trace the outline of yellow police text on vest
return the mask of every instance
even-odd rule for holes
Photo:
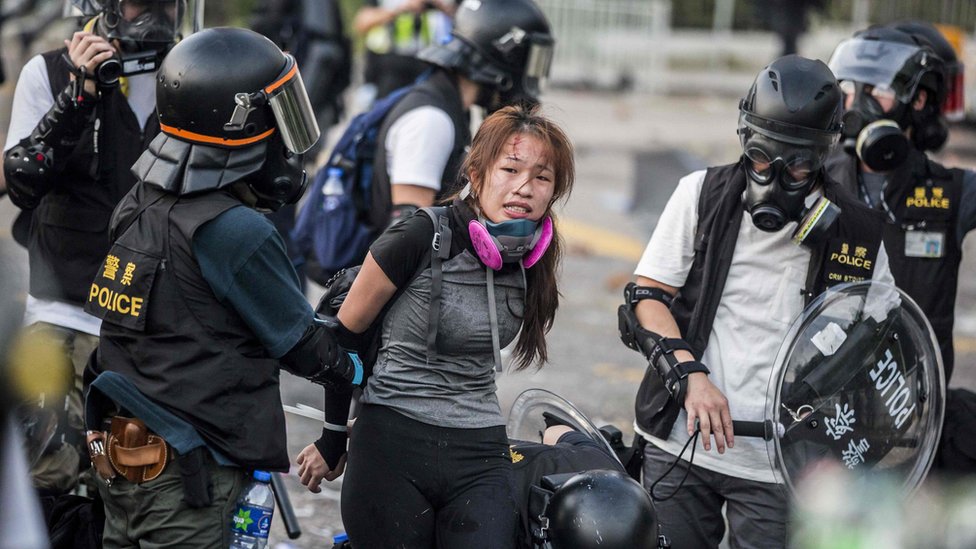
[[[139,317],[143,306],[144,298],[140,297],[132,297],[126,294],[112,290],[106,287],[100,287],[97,283],[92,283],[89,295],[89,302],[96,303],[101,307],[109,311]]]

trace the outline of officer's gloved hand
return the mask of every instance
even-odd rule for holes
[[[361,384],[363,377],[363,365],[357,353],[348,351],[339,347],[339,355],[334,365],[323,368],[320,372],[309,379],[313,382],[335,390],[350,389]]]

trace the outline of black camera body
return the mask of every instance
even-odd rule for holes
[[[127,53],[109,58],[98,65],[94,72],[94,76],[99,85],[105,87],[112,87],[117,85],[121,76],[129,76],[151,72],[155,72],[159,67],[163,57],[160,52],[153,50]]]

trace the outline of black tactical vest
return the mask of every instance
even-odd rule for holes
[[[114,207],[135,183],[136,179],[130,172],[130,168],[160,129],[155,115],[150,117],[143,131],[125,96],[116,88],[103,91],[88,124],[70,157],[53,159],[60,172],[56,184],[33,212],[28,243],[30,270],[30,293],[35,297],[69,302],[79,305],[85,303],[89,284],[109,249],[108,224]],[[53,95],[59,94],[69,83],[69,71],[61,49],[43,54]]]
[[[905,164],[887,176],[887,185],[884,200],[894,219],[886,218],[884,240],[896,285],[912,297],[925,313],[932,326],[941,348],[947,379],[951,376],[954,360],[952,337],[959,268],[962,258],[961,243],[957,241],[956,233],[963,186],[964,170],[948,169],[929,159],[922,152],[912,149]],[[854,156],[840,152],[832,155],[828,162],[829,174],[854,194],[860,191],[858,164]]]
[[[686,281],[675,298],[671,311],[683,337],[692,346],[695,357],[700,358],[706,348],[729,270],[741,222],[750,222],[745,212],[742,197],[746,187],[746,175],[740,163],[707,169],[699,199],[694,260]],[[824,177],[824,196],[842,209],[842,214],[830,229],[823,242],[812,250],[804,291],[807,304],[832,285],[871,279],[882,239],[882,222],[880,216],[868,208],[829,177]],[[682,406],[682,398],[670,399],[659,375],[651,372],[646,374],[639,390],[635,411],[638,424],[647,434],[666,439]]]
[[[223,190],[190,197],[178,197],[150,184],[140,183],[122,200],[111,223],[114,243],[87,291],[86,311],[103,319],[97,360],[99,370],[122,373],[145,395],[192,425],[210,446],[245,468],[287,470],[289,462],[285,442],[285,424],[280,400],[278,361],[269,357],[260,342],[236,311],[220,302],[201,272],[192,252],[192,237],[199,227],[242,202]]]
[[[441,189],[435,201],[451,195],[458,190],[457,182],[460,168],[467,148],[471,142],[471,137],[468,116],[463,106],[457,84],[453,75],[443,70],[434,70],[431,76],[408,93],[394,106],[384,119],[377,136],[377,147],[372,188],[372,210],[370,214],[372,226],[385,229],[389,223],[391,207],[391,182],[389,178],[385,143],[389,130],[398,119],[413,109],[425,106],[433,106],[446,112],[454,124],[454,142],[450,156],[442,174]]]

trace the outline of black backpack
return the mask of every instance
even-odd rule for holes
[[[290,237],[298,253],[309,263],[305,273],[319,284],[329,284],[331,278],[342,270],[361,263],[378,231],[370,221],[370,211],[386,206],[372,203],[372,188],[377,147],[382,145],[377,143],[381,126],[387,115],[414,86],[427,78],[428,73],[413,84],[395,91],[379,101],[369,110],[354,117],[333,149],[328,161],[316,174],[308,192],[308,198],[299,213]],[[342,194],[325,197],[323,192],[329,179],[334,173],[341,183]]]

